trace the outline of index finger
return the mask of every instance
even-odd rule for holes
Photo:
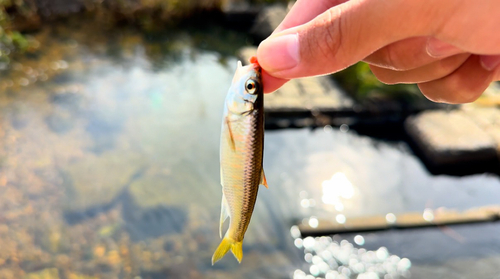
[[[307,23],[290,28],[274,34],[260,44],[257,54],[260,64],[267,72],[275,77],[287,79],[326,74],[341,70],[361,60],[381,47],[406,38],[417,36],[423,36],[434,33],[440,24],[436,18],[442,22],[446,12],[442,10],[439,4],[430,7],[421,5],[420,0],[395,0],[391,1],[353,0],[330,8]],[[299,21],[290,22],[286,21],[284,26],[295,23]]]

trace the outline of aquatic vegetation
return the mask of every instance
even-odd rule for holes
[[[31,48],[35,48],[37,44],[31,37],[24,36],[20,32],[15,30],[14,23],[10,15],[6,10],[16,10],[19,16],[28,18],[29,17],[33,18],[29,21],[36,21],[37,17],[34,15],[33,2],[5,0],[0,0],[0,63],[8,63],[10,54],[15,51],[21,51],[23,52]]]
[[[29,0],[0,0],[0,62],[7,66],[13,53],[17,52],[34,51],[40,44],[25,32],[39,30],[45,21],[61,18],[66,18],[70,15],[80,13],[92,17],[92,21],[100,21],[106,26],[112,27],[123,23],[135,25],[146,31],[159,30],[166,24],[176,23],[197,13],[205,11],[221,11],[224,0],[205,0],[201,1],[193,0],[188,1],[168,0],[144,0],[134,1],[130,0],[112,1],[100,1],[88,0],[63,2],[47,1],[41,3]]]
[[[387,85],[379,81],[371,71],[368,64],[360,62],[344,70],[335,74],[334,77],[346,91],[352,95],[357,100],[362,102],[365,101],[380,99],[395,99],[410,102],[425,99],[415,84],[407,84]]]

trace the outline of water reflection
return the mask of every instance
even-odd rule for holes
[[[344,208],[342,201],[342,199],[351,199],[354,194],[354,188],[352,184],[345,175],[344,173],[338,172],[333,175],[330,179],[322,182],[322,189],[323,193],[322,198],[323,203],[327,204],[334,205],[337,211],[342,211]]]
[[[245,239],[243,264],[239,265],[231,258],[211,268],[210,259],[218,240],[218,221],[220,210],[220,191],[218,158],[220,119],[223,100],[237,61],[231,54],[247,39],[244,35],[225,31],[217,27],[211,32],[171,30],[159,37],[138,34],[133,29],[104,34],[95,26],[81,32],[73,28],[56,25],[38,34],[42,43],[38,57],[26,57],[13,64],[10,70],[1,72],[0,91],[0,258],[0,278],[47,277],[74,278],[273,278],[322,276],[326,278],[374,278],[394,274],[406,275],[411,262],[378,248],[396,240],[390,251],[419,253],[428,239],[423,239],[410,249],[402,249],[415,242],[399,239],[397,234],[375,244],[370,234],[352,238],[359,247],[339,238],[302,238],[294,220],[302,220],[310,225],[321,226],[320,219],[327,217],[343,224],[351,216],[406,211],[423,210],[430,198],[435,205],[459,208],[495,203],[500,193],[498,178],[489,176],[475,176],[462,179],[430,176],[421,165],[404,147],[382,144],[357,135],[344,126],[340,129],[271,131],[266,132],[265,167],[271,189],[260,190],[253,218]],[[439,238],[438,242],[456,248],[456,242],[446,242]],[[387,222],[395,221],[395,214],[386,214]],[[500,234],[492,228],[490,238]]]
[[[339,237],[327,237],[307,237],[303,239],[299,238],[301,245],[296,246],[300,249],[303,247],[304,251],[304,260],[308,264],[308,268],[295,270],[293,274],[293,279],[322,278],[340,279],[359,278],[410,278],[410,273],[411,261],[406,258],[401,259],[400,257],[390,254],[387,248],[381,247],[376,250],[370,250],[356,247],[348,241],[344,239],[339,241]],[[360,235],[356,235],[353,240],[360,246],[364,244],[364,238]]]
[[[397,220],[396,215],[392,213],[387,213],[389,214],[386,214],[385,218],[388,223],[390,224],[394,224]]]
[[[275,226],[260,226],[257,221],[248,232],[244,247],[245,259],[241,266],[227,260],[212,268],[209,261],[218,241],[218,215],[220,211],[220,192],[218,158],[220,123],[223,101],[236,64],[235,57],[224,57],[224,51],[234,53],[241,44],[246,42],[245,35],[214,29],[220,37],[213,40],[213,34],[179,30],[164,34],[157,40],[148,39],[132,30],[102,34],[100,29],[80,30],[54,25],[51,30],[42,30],[40,53],[37,58],[25,57],[12,65],[12,69],[2,72],[0,106],[0,278],[47,277],[56,278],[164,278],[254,278],[261,276],[272,278],[292,270],[298,262],[292,255],[298,254],[288,233],[289,221],[273,216],[275,209],[255,217]],[[209,49],[217,42],[225,47],[219,53]],[[204,40],[209,42],[203,50],[198,47]],[[260,202],[259,207],[266,208],[265,203]]]
[[[432,209],[430,209],[426,208],[423,213],[422,215],[424,220],[430,222],[432,222],[434,219],[434,213]]]

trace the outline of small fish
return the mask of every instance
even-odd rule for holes
[[[220,226],[220,237],[222,237],[223,222],[230,217],[230,226],[212,258],[212,265],[219,260],[230,250],[240,263],[243,256],[242,243],[252,215],[257,196],[259,185],[267,185],[262,165],[263,159],[264,130],[263,91],[261,76],[261,69],[255,57],[250,58],[251,64],[243,67],[239,60],[231,86],[225,100],[221,137],[220,156],[222,195]]]

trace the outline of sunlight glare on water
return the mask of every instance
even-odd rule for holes
[[[351,199],[354,194],[354,188],[352,184],[349,180],[344,173],[338,172],[333,175],[330,179],[322,182],[322,202],[325,204],[333,205],[337,211],[343,211],[344,207],[342,200],[345,199]]]
[[[264,164],[270,189],[261,188],[243,246],[244,256],[241,265],[229,255],[212,267],[210,258],[219,242],[219,216],[222,195],[219,174],[219,145],[222,110],[224,99],[236,66],[235,52],[248,41],[246,35],[219,29],[201,30],[166,30],[162,37],[140,34],[133,28],[105,34],[99,25],[83,32],[71,27],[54,25],[40,34],[40,52],[13,63],[11,69],[0,71],[0,278],[59,278],[104,278],[303,278],[400,278],[429,263],[445,263],[443,270],[453,266],[465,273],[483,271],[471,268],[481,256],[496,263],[489,240],[499,236],[496,226],[472,230],[462,229],[463,243],[440,231],[403,232],[346,237],[358,246],[344,239],[328,236],[318,238],[302,236],[296,222],[320,228],[324,219],[344,224],[352,216],[379,215],[389,223],[395,223],[397,214],[406,211],[424,212],[422,217],[432,222],[433,210],[423,211],[431,199],[433,206],[466,209],[474,206],[498,203],[500,183],[497,177],[480,175],[458,178],[430,175],[416,157],[403,148],[355,134],[345,123],[341,128],[266,130]],[[468,264],[455,263],[469,258]],[[453,253],[445,253],[451,246]]]

